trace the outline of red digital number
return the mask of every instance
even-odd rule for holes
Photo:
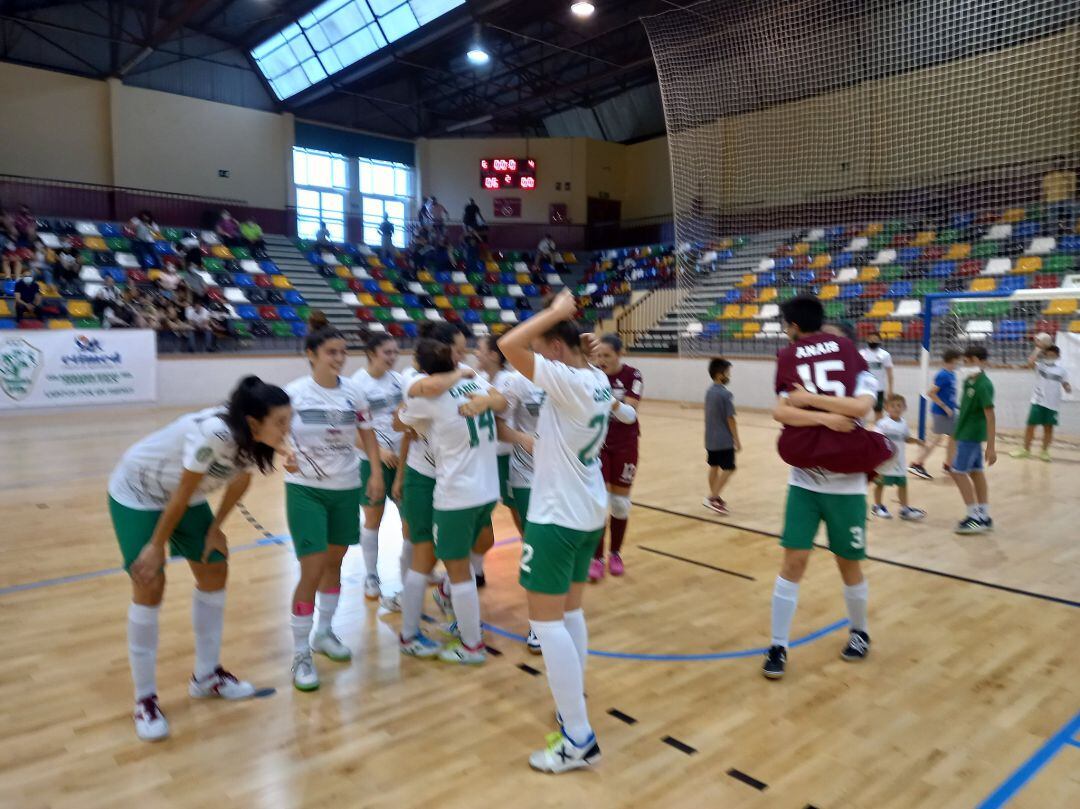
[[[484,187],[488,189],[499,189],[500,185],[499,178],[497,177],[484,177]]]
[[[507,167],[507,161],[504,159],[494,159],[493,164],[494,170],[499,172],[506,171]]]
[[[513,179],[512,175],[508,174],[506,174],[503,179],[506,184],[508,185],[512,185],[513,183]]]
[[[520,187],[523,189],[531,189],[535,188],[536,181],[534,177],[522,176],[520,179]]]
[[[482,159],[481,162],[481,166],[482,170],[488,170],[489,168],[489,161],[486,159]]]
[[[535,160],[529,159],[528,161],[527,159],[527,164],[528,168],[533,169],[536,167]]]
[[[512,171],[516,171],[518,167],[516,159],[509,159],[507,162],[507,166],[508,170]]]

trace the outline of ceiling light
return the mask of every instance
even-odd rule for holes
[[[595,7],[593,3],[586,0],[572,3],[570,10],[576,17],[585,18],[590,16],[595,12]]]
[[[467,53],[467,58],[472,64],[479,65],[487,64],[491,58],[481,45],[474,45]]]

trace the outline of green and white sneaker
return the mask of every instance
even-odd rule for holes
[[[444,616],[452,620],[454,616],[452,601],[448,594],[443,593],[441,584],[434,587],[433,592],[433,600]]]
[[[352,656],[351,651],[330,629],[324,632],[316,632],[310,640],[311,651],[324,655],[334,662],[349,662]]]
[[[310,651],[296,654],[292,664],[292,674],[294,687],[299,691],[308,692],[318,689],[320,685],[318,673],[313,663]]]
[[[390,596],[382,596],[380,600],[380,606],[390,612],[400,613],[402,608],[401,605],[401,594],[400,592]]]
[[[439,655],[439,659],[443,662],[465,665],[483,665],[486,661],[487,656],[486,649],[483,644],[474,649],[468,648],[462,641],[443,648]]]
[[[399,647],[401,654],[424,659],[431,659],[439,655],[443,648],[442,645],[424,635],[422,632],[418,632],[413,638],[406,640],[399,636]]]
[[[601,758],[601,752],[594,734],[583,745],[579,747],[560,730],[546,736],[547,747],[533,753],[529,756],[529,763],[532,768],[544,772],[556,774],[590,766],[599,762]]]

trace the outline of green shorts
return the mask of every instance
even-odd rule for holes
[[[497,503],[494,502],[480,506],[454,510],[434,510],[434,534],[436,557],[441,560],[455,560],[467,558],[480,532],[490,525],[491,515]]]
[[[1027,423],[1028,426],[1035,426],[1039,425],[1054,426],[1058,425],[1058,412],[1037,404],[1032,404],[1030,408]]]
[[[531,488],[518,488],[516,487],[512,489],[513,499],[513,507],[517,512],[524,525],[527,518],[531,494]]]
[[[393,467],[388,466],[384,464],[382,466],[384,485],[384,495],[383,499],[375,503],[368,502],[367,493],[367,488],[371,473],[371,463],[367,460],[362,458],[360,469],[360,506],[379,506],[384,505],[386,498],[392,490],[397,470]]]
[[[314,553],[326,552],[329,544],[341,546],[350,546],[358,543],[360,530],[359,507],[360,489],[330,490],[290,483],[286,483],[286,517],[295,552],[298,558]]]
[[[550,524],[527,523],[523,540],[519,579],[520,584],[528,591],[546,594],[559,595],[568,593],[571,583],[587,582],[589,566],[604,528],[591,531],[583,531]]]
[[[878,475],[874,481],[877,485],[887,487],[893,486],[902,488],[907,486],[907,480],[906,476],[900,476]]]
[[[513,506],[513,492],[509,483],[510,455],[499,455],[497,459],[500,489],[500,499],[503,504],[509,506]]]
[[[128,570],[152,536],[162,511],[140,510],[124,506],[110,496],[108,501],[110,515],[122,554],[124,569]],[[209,503],[204,502],[188,507],[169,539],[169,554],[201,563],[205,544],[205,538],[214,518]],[[224,562],[227,558],[218,551],[212,551],[208,562]]]
[[[865,528],[867,513],[866,496],[861,494],[830,494],[814,492],[798,486],[789,486],[781,545],[787,549],[812,550],[820,522],[824,520],[827,530],[829,550],[837,556],[852,560],[861,560],[866,558],[866,545]]]
[[[401,517],[408,528],[408,538],[414,544],[434,541],[433,520],[434,511],[433,502],[436,480],[406,466],[400,507]]]

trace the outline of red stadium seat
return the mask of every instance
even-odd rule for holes
[[[376,267],[372,267],[368,269],[368,273],[371,275],[372,279],[380,281],[386,280],[386,276],[384,270],[380,268]]]
[[[380,292],[375,294],[374,297],[376,301],[380,307],[390,307],[392,303],[388,295],[385,293]]]
[[[392,323],[387,326],[387,330],[390,334],[392,336],[399,339],[405,337],[405,329],[400,324]]]
[[[979,259],[969,259],[960,263],[956,271],[956,275],[962,277],[971,277],[979,275],[983,268],[984,262]]]
[[[442,310],[441,313],[445,320],[450,323],[461,323],[461,316],[456,310],[450,309]]]
[[[875,282],[876,283],[868,283],[863,285],[862,298],[872,299],[883,298],[887,292],[888,286],[887,284]]]
[[[1060,281],[1058,277],[1053,275],[1036,275],[1034,282],[1033,287],[1039,289],[1049,289],[1058,288],[1060,285]]]
[[[1041,319],[1034,325],[1034,330],[1036,333],[1041,332],[1046,332],[1052,335],[1056,335],[1060,327],[1058,322],[1046,319]]]
[[[878,333],[879,327],[879,323],[872,321],[861,321],[856,324],[856,335],[861,339],[865,339],[870,336]]]
[[[356,310],[356,317],[363,322],[375,322],[375,317],[371,310],[367,308],[361,307]]]
[[[800,255],[793,257],[794,264],[793,265],[795,269],[804,269],[808,268],[811,260],[808,255]]]
[[[820,268],[815,273],[815,283],[821,284],[830,283],[834,280],[834,271],[830,268]]]
[[[471,296],[469,299],[469,308],[473,310],[483,310],[483,303],[481,298],[477,296]]]
[[[350,290],[355,293],[359,294],[365,291],[363,281],[357,278],[352,278],[347,282]]]
[[[929,261],[934,261],[942,259],[948,251],[948,246],[944,245],[930,245],[923,248],[921,259]]]
[[[444,290],[446,295],[451,296],[455,296],[460,294],[460,287],[455,284],[450,283],[444,285]]]
[[[903,339],[910,341],[921,341],[923,334],[923,322],[920,318],[906,321],[903,332]]]
[[[276,321],[281,319],[275,306],[265,305],[267,306],[260,306],[258,310],[260,318],[265,321]]]

